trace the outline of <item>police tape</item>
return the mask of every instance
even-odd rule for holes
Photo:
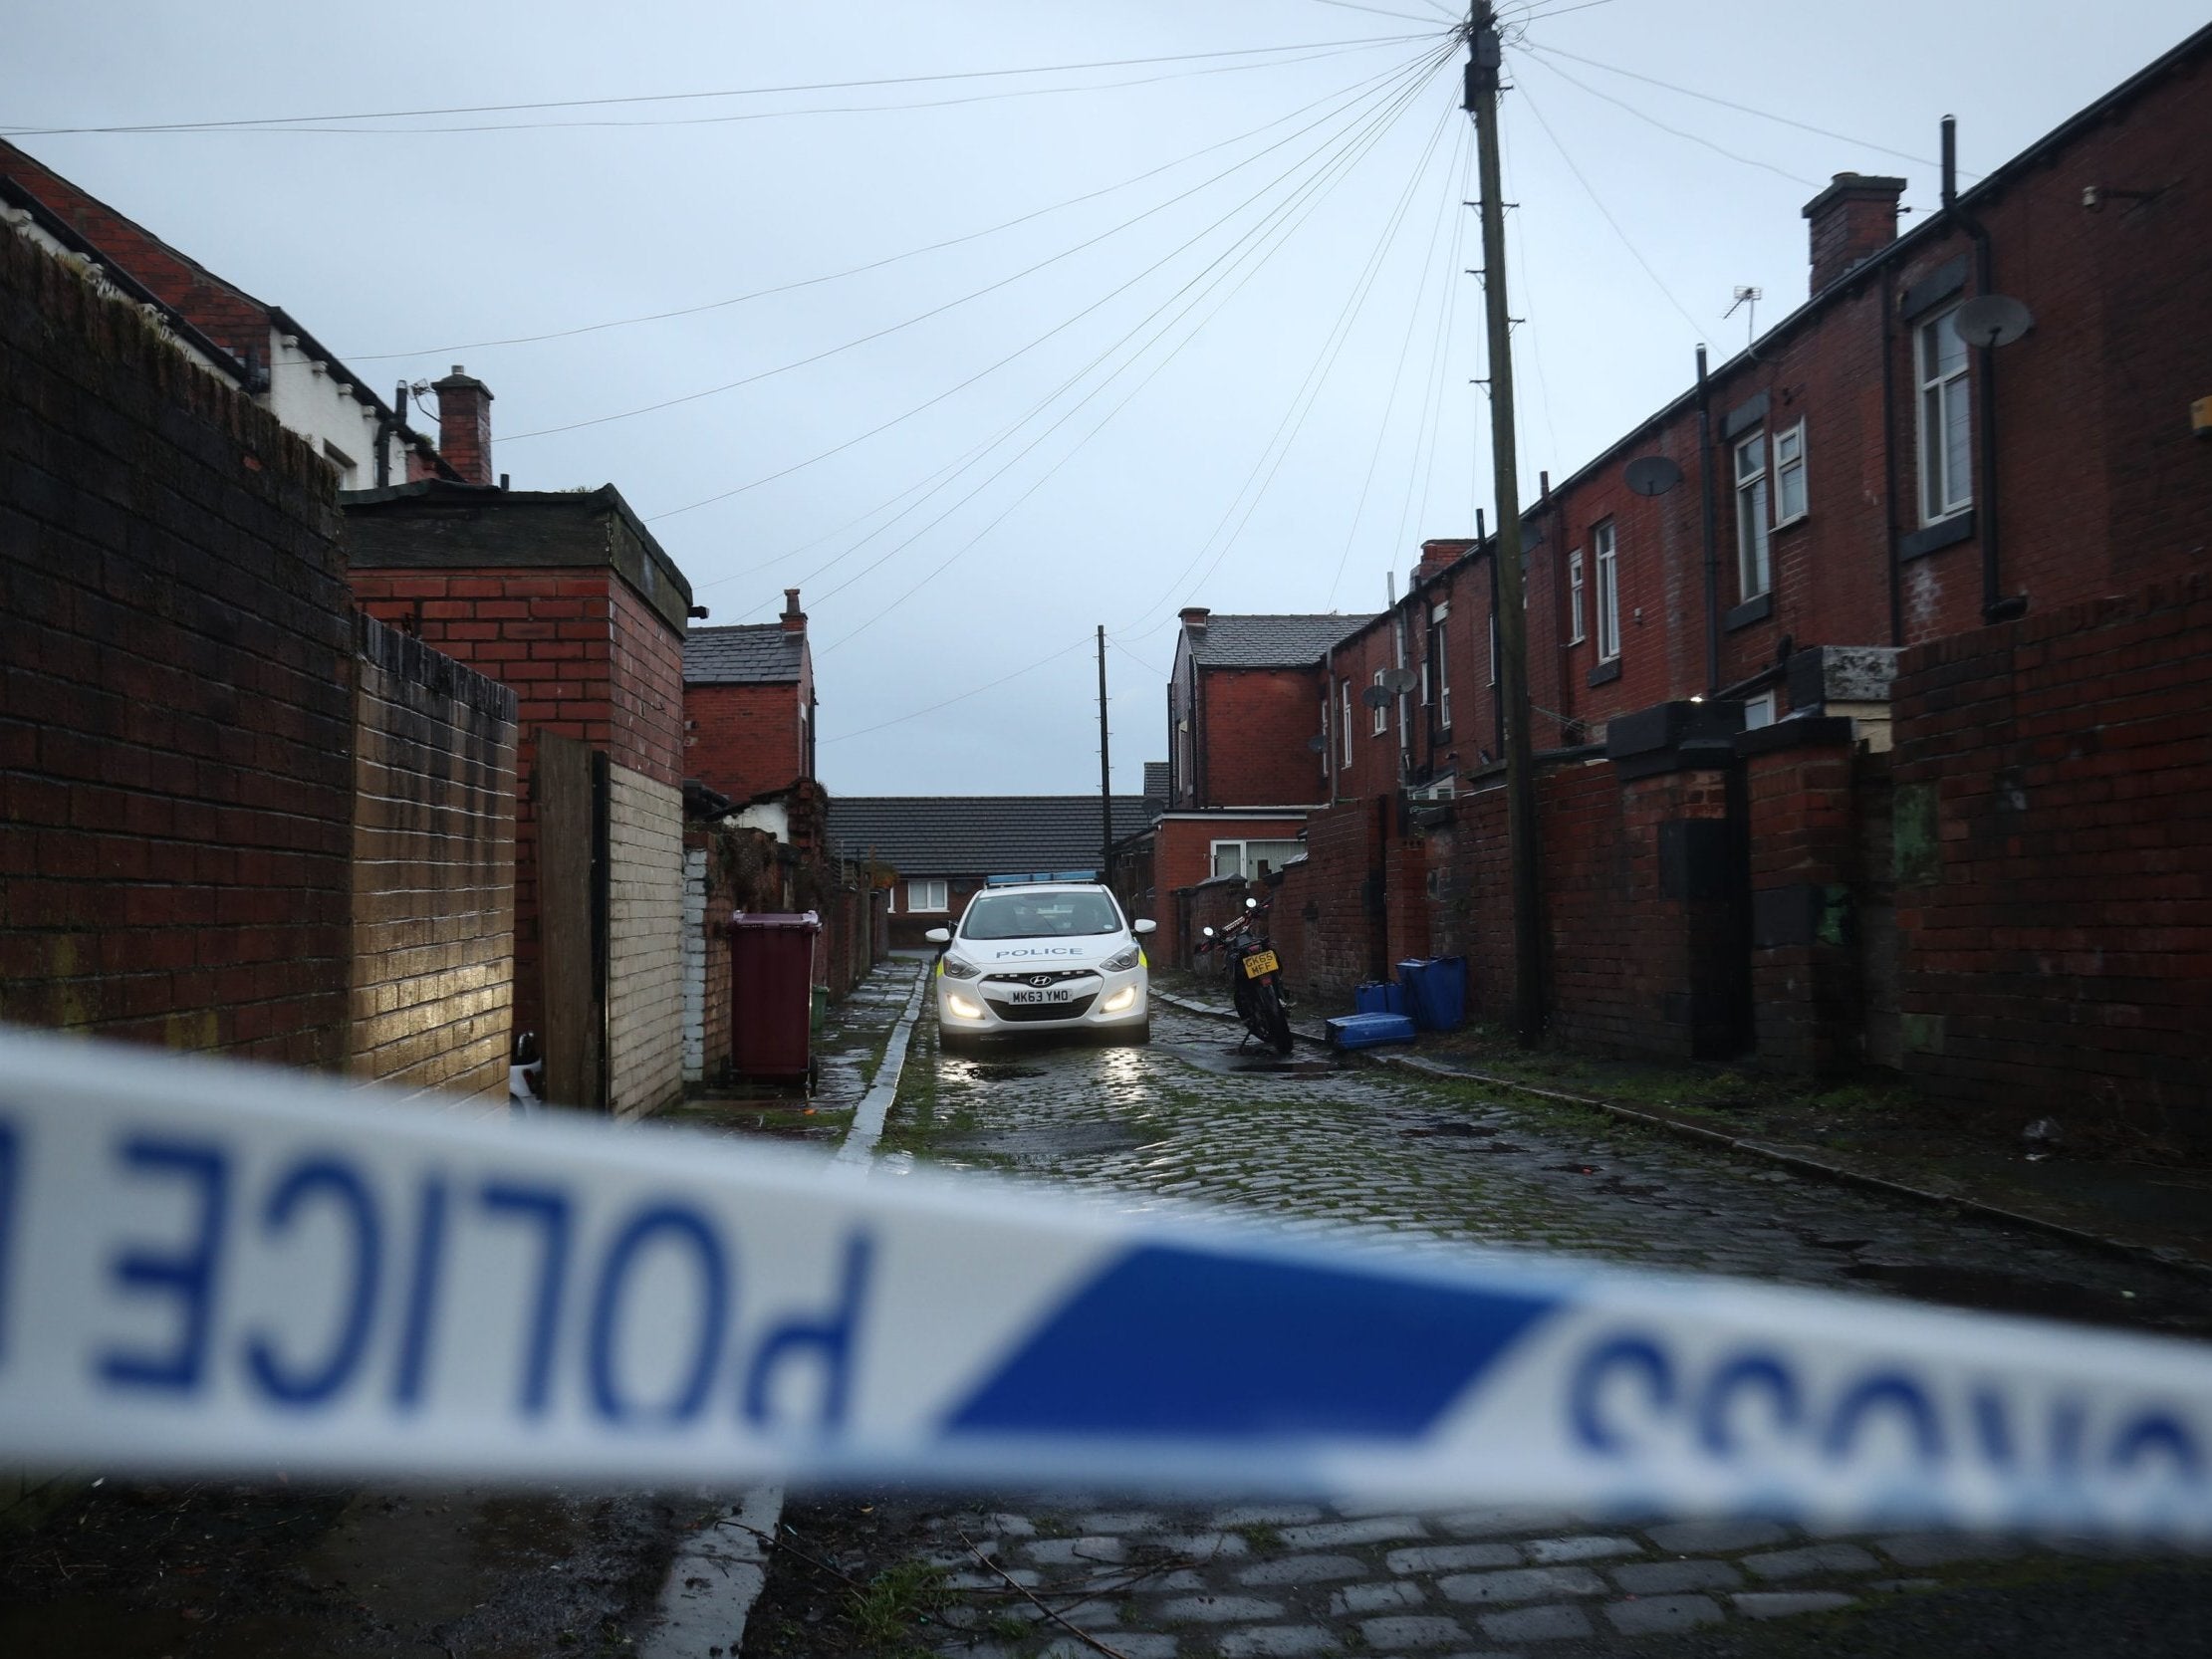
[[[860,1180],[795,1148],[574,1118],[472,1118],[301,1073],[0,1030],[0,1460],[39,1467],[519,1481],[911,1480],[965,1486],[1074,1484],[1196,1496],[1238,1492],[1554,1505],[1644,1514],[1760,1513],[2204,1540],[2212,1535],[2212,1354],[2192,1343],[1733,1282],[1685,1280],[1472,1251],[1452,1259],[1297,1244],[1252,1229],[1118,1214],[977,1177]]]

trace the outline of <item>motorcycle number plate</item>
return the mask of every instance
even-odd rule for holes
[[[1275,953],[1271,950],[1253,953],[1245,958],[1242,965],[1246,977],[1255,979],[1279,971],[1279,963]]]
[[[1073,992],[1066,990],[1029,990],[1012,993],[1007,1000],[1014,1005],[1063,1004],[1073,1001]]]

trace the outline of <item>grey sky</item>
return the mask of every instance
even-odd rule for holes
[[[719,622],[766,619],[802,584],[818,654],[825,781],[848,795],[1096,789],[1094,623],[1109,627],[1116,788],[1161,754],[1174,609],[1371,611],[1422,536],[1467,535],[1478,500],[1479,296],[1458,250],[1464,131],[1456,55],[1353,155],[1359,120],[1450,25],[1431,0],[1361,0],[1414,22],[1315,0],[854,0],[841,4],[391,4],[370,8],[83,0],[12,18],[0,78],[0,122],[9,128],[283,117],[858,81],[1419,35],[1376,47],[732,99],[346,123],[349,128],[593,121],[492,130],[23,135],[16,141],[260,297],[285,307],[383,389],[463,363],[495,389],[495,466],[532,489],[614,482],[655,528]],[[1568,472],[1685,386],[1700,338],[1725,356],[1744,343],[1744,315],[1722,322],[1735,285],[1763,287],[1762,326],[1805,295],[1804,203],[1839,169],[1903,173],[1915,209],[1933,206],[1938,118],[1960,118],[1962,167],[1989,169],[2201,25],[2193,0],[2133,0],[2088,12],[2050,0],[1863,0],[1851,7],[1535,0],[1520,53],[1505,117],[1525,479]],[[684,317],[507,347],[479,344],[690,307],[844,271],[1106,189],[1093,200],[881,269]],[[1849,135],[1831,139],[1620,76],[1595,62]],[[522,438],[703,390],[829,352],[822,360],[647,414]],[[916,498],[1106,353],[1097,369],[917,505]],[[863,346],[835,351],[1051,260],[1039,271]],[[922,719],[884,725],[1049,656],[1045,665]]]

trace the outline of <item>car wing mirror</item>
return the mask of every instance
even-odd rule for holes
[[[949,944],[952,937],[950,930],[942,927],[928,929],[923,936],[929,942],[941,945]]]
[[[1153,919],[1138,919],[1131,924],[1131,932],[1137,935],[1146,935],[1155,931],[1157,924]]]

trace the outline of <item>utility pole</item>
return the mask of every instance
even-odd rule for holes
[[[1099,879],[1110,882],[1113,837],[1106,664],[1106,630],[1101,623],[1097,631],[1098,647],[1099,710],[1101,754],[1102,806],[1102,852]]]
[[[1545,1022],[1540,871],[1527,665],[1526,621],[1517,467],[1514,394],[1497,103],[1501,90],[1502,47],[1491,0],[1471,0],[1465,106],[1473,118],[1477,140],[1484,300],[1487,326],[1491,438],[1498,531],[1494,568],[1497,574],[1500,690],[1504,716],[1508,834],[1516,965],[1515,1025],[1518,1041],[1526,1048],[1541,1040]]]

